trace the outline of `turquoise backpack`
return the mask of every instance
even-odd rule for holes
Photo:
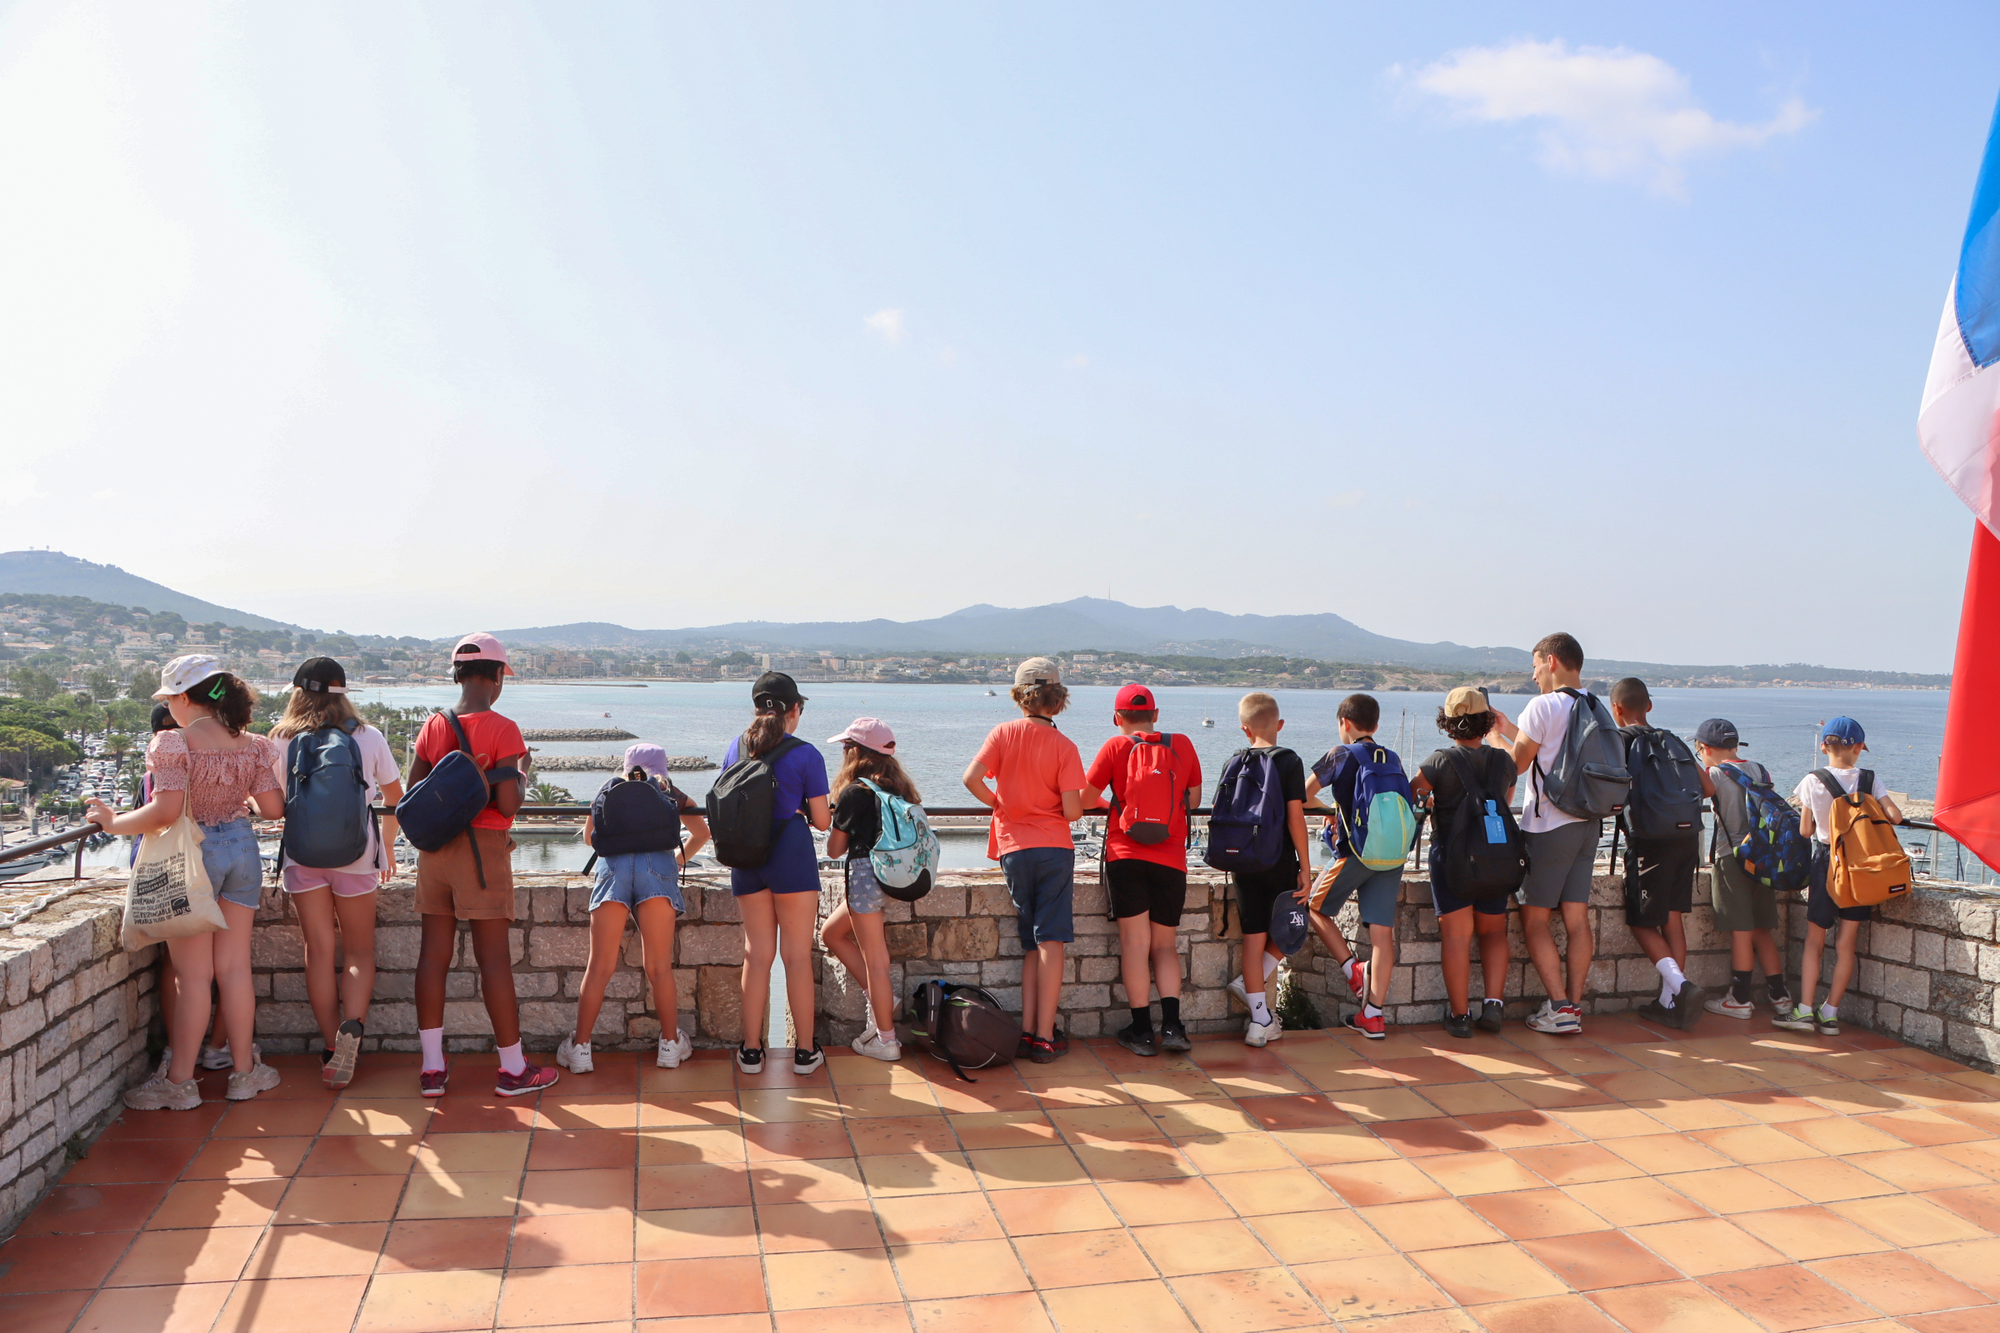
[[[865,778],[860,780],[876,795],[879,835],[869,855],[872,872],[887,896],[903,901],[917,901],[931,890],[940,858],[940,845],[921,806],[906,801]]]

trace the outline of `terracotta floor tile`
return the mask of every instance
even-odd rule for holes
[[[1255,1333],[1259,1331],[1324,1326],[1324,1315],[1294,1277],[1281,1268],[1269,1267],[1197,1274],[1169,1279],[1169,1284],[1203,1333]]]
[[[858,1159],[863,1179],[871,1196],[882,1197],[970,1192],[978,1189],[979,1181],[962,1153],[951,1151],[944,1153],[919,1152],[865,1156]]]
[[[1582,1291],[1678,1279],[1682,1274],[1620,1231],[1599,1231],[1522,1241],[1521,1247],[1570,1286]]]
[[[1355,1125],[1272,1131],[1272,1137],[1305,1166],[1314,1166],[1391,1159],[1397,1156],[1396,1150],[1369,1131],[1366,1126]]]
[[[1508,1156],[1552,1185],[1563,1185],[1635,1178],[1643,1174],[1640,1169],[1598,1144],[1585,1142],[1508,1150]]]
[[[305,1137],[210,1139],[189,1163],[182,1177],[189,1180],[220,1179],[276,1179],[295,1175],[313,1140]]]
[[[1591,1299],[1626,1328],[1651,1333],[1763,1333],[1762,1328],[1710,1291],[1694,1282],[1678,1282],[1644,1286],[1613,1288],[1591,1294]]]
[[[507,1132],[503,1133],[458,1133],[426,1139],[418,1149],[415,1170],[443,1174],[508,1172],[517,1174],[523,1170],[534,1138],[531,1134]]]
[[[1716,1275],[1703,1279],[1705,1286],[1774,1333],[1791,1333],[1795,1330],[1815,1329],[1862,1320],[1876,1313],[1804,1267],[1786,1265]]]
[[[817,1250],[884,1248],[884,1237],[874,1212],[862,1201],[778,1204],[759,1206],[754,1221],[766,1252],[777,1253]]]
[[[501,1273],[490,1270],[457,1270],[438,1272],[379,1273],[370,1283],[355,1325],[355,1333],[449,1333],[456,1330],[489,1329],[493,1326],[501,1289]]]
[[[628,1320],[633,1316],[634,1266],[629,1263],[594,1264],[512,1269],[504,1277],[496,1323],[499,1328]]]
[[[917,1333],[1055,1333],[1039,1297],[1033,1293],[1015,1293],[935,1301],[911,1302],[910,1311]]]
[[[853,1156],[855,1149],[850,1141],[846,1121],[805,1121],[743,1125],[742,1130],[748,1160],[752,1162],[823,1158],[843,1158]]]
[[[1444,1116],[1444,1112],[1414,1091],[1401,1088],[1386,1088],[1374,1090],[1351,1090],[1329,1091],[1327,1095],[1334,1106],[1363,1124],[1384,1121],[1417,1119]]]
[[[1454,1118],[1378,1122],[1370,1127],[1370,1132],[1389,1144],[1405,1157],[1418,1158],[1448,1154],[1480,1152],[1486,1150],[1486,1143]]]
[[[1148,1109],[1168,1110],[1166,1106],[1148,1107],[1136,1104],[1118,1106],[1059,1109],[1050,1111],[1047,1117],[1064,1139],[1073,1144],[1090,1143],[1109,1143],[1163,1139],[1167,1133]]]
[[[323,1098],[311,1101],[287,1100],[272,1100],[260,1098],[230,1104],[213,1131],[216,1137],[312,1136],[321,1132],[334,1106]]]
[[[239,1277],[263,1233],[260,1226],[223,1226],[185,1230],[141,1232],[105,1281],[108,1286],[150,1286],[182,1283],[233,1282]]]
[[[1134,1228],[1132,1234],[1160,1274],[1170,1278],[1190,1274],[1267,1267],[1274,1261],[1270,1252],[1244,1223],[1230,1218]]]
[[[1093,1230],[1117,1226],[1119,1222],[1097,1187],[1089,1184],[1000,1191],[991,1195],[991,1206],[1003,1228],[1011,1235],[1018,1236]]]
[[[640,1210],[671,1208],[703,1208],[749,1206],[751,1202],[751,1171],[765,1168],[740,1168],[722,1164],[703,1163],[681,1166],[650,1166],[637,1169],[636,1207]],[[795,1164],[787,1162],[773,1165],[788,1168]]]
[[[105,1130],[98,1142],[114,1142],[138,1139],[207,1139],[232,1104],[220,1100],[205,1101],[201,1107],[190,1111],[165,1113],[122,1110]]]
[[[420,1171],[411,1175],[400,1205],[393,1205],[398,1219],[425,1218],[502,1217],[517,1213],[521,1191],[521,1175],[517,1172],[460,1172],[436,1175]],[[385,1178],[363,1178],[378,1181]]]
[[[369,1283],[363,1274],[245,1280],[237,1284],[214,1325],[214,1333],[313,1333],[350,1327]]]
[[[411,1170],[417,1158],[421,1140],[413,1135],[378,1138],[355,1135],[322,1137],[316,1140],[296,1173],[301,1176],[343,1176],[369,1174],[404,1175]]]
[[[1087,1330],[1091,1333],[1195,1333],[1195,1328],[1164,1281],[1154,1280],[1101,1286],[1085,1286],[1043,1291],[1043,1299],[1063,1330]]]
[[[1752,1124],[1697,1131],[1690,1136],[1732,1160],[1745,1165],[1759,1165],[1772,1162],[1808,1159],[1819,1155],[1821,1150],[1803,1138],[1776,1127],[1762,1124]],[[1826,1125],[1839,1122],[1823,1121],[1796,1122],[1799,1127]]]
[[[733,1091],[712,1091],[640,1096],[638,1125],[642,1128],[672,1128],[711,1125],[743,1125],[743,1119]]]
[[[908,1307],[899,1301],[877,1304],[778,1312],[772,1316],[777,1333],[909,1333],[911,1326]],[[569,1330],[552,1330],[551,1333],[569,1333]],[[668,1333],[679,1333],[669,1327]]]
[[[1707,1217],[1706,1210],[1660,1182],[1648,1178],[1602,1182],[1592,1182],[1561,1187],[1564,1193],[1615,1227],[1629,1227]]]
[[[635,1206],[635,1173],[631,1168],[554,1171],[527,1171],[519,1187],[520,1210],[523,1215],[542,1215],[597,1212],[631,1212]]]
[[[862,1199],[868,1194],[857,1158],[842,1159],[807,1159],[759,1164],[748,1169],[757,1203],[816,1202]],[[684,1167],[645,1167],[640,1169],[642,1181],[648,1171],[688,1170]]]
[[[629,1211],[576,1213],[545,1216],[523,1216],[516,1221],[509,1265],[510,1269],[564,1265],[629,1264],[634,1260],[635,1219]]]
[[[538,1130],[532,1135],[527,1162],[529,1170],[540,1171],[619,1168],[628,1170],[637,1164],[639,1137],[635,1131],[613,1130]],[[736,1141],[739,1161],[742,1149],[739,1137]]]
[[[1359,1215],[1397,1248],[1406,1252],[1429,1249],[1481,1244],[1502,1239],[1502,1235],[1461,1202],[1447,1199],[1359,1208]]]
[[[1680,1097],[1649,1099],[1633,1103],[1634,1109],[1642,1110],[1671,1129],[1682,1132],[1691,1132],[1733,1127],[1748,1127],[1760,1122],[1727,1104],[1685,1091]]]
[[[1446,1114],[1453,1116],[1515,1112],[1528,1108],[1528,1103],[1495,1082],[1470,1082],[1457,1084],[1436,1084],[1418,1089],[1420,1095]]]
[[[1905,1195],[1849,1200],[1827,1205],[1830,1210],[1900,1247],[1911,1247],[1982,1238],[1988,1233],[1958,1215],[1924,1199]]]
[[[1549,1273],[1516,1244],[1507,1242],[1420,1252],[1409,1257],[1461,1305],[1480,1304],[1562,1294],[1568,1290],[1563,1281]]]
[[[241,1276],[246,1279],[321,1277],[364,1275],[374,1272],[389,1230],[387,1221],[330,1225],[278,1226],[266,1229]]]
[[[1991,1298],[1911,1254],[1891,1252],[1830,1259],[1811,1264],[1811,1270],[1885,1313],[1898,1317],[1966,1306],[1984,1306],[1993,1326],[2000,1327],[2000,1310],[1993,1307]]]
[[[1184,1153],[1172,1143],[1163,1140],[1156,1142],[1139,1141],[1110,1144],[1077,1144],[1070,1149],[1093,1179],[1100,1182],[1163,1179],[1192,1177],[1200,1174]]]
[[[1510,1239],[1521,1240],[1576,1234],[1601,1230],[1605,1224],[1602,1219],[1559,1189],[1546,1188],[1471,1197],[1464,1201],[1467,1206]]]
[[[1542,1185],[1543,1181],[1508,1154],[1497,1152],[1468,1152],[1418,1162],[1421,1169],[1455,1195],[1466,1196],[1536,1188]]]
[[[1046,1146],[1056,1143],[1061,1137],[1047,1115],[1037,1111],[981,1112],[948,1116],[948,1126],[955,1135],[960,1147],[967,1150]]]
[[[90,1146],[88,1156],[70,1166],[62,1178],[66,1185],[165,1182],[174,1181],[207,1145],[192,1139],[128,1139],[111,1142],[101,1138]]]
[[[727,1208],[690,1208],[640,1211],[635,1218],[635,1258],[640,1261],[751,1255],[758,1253],[759,1241],[754,1212],[748,1207]]]
[[[1926,1149],[1906,1148],[1898,1150],[1852,1154],[1846,1158],[1849,1163],[1906,1191],[1918,1192],[1949,1189],[1960,1189],[1990,1185],[1992,1179],[1979,1171]]]
[[[359,1134],[375,1137],[422,1136],[431,1120],[433,1103],[419,1097],[389,1099],[357,1100],[342,1099],[336,1102],[318,1132],[331,1135]]]
[[[390,1225],[379,1268],[382,1273],[442,1271],[464,1269],[500,1269],[506,1264],[512,1225],[511,1217],[399,1220]]]
[[[1240,1215],[1249,1216],[1281,1212],[1314,1211],[1341,1206],[1342,1201],[1318,1175],[1302,1167],[1293,1166],[1283,1169],[1234,1173],[1209,1177],[1209,1183]]]
[[[1897,1193],[1897,1187],[1843,1159],[1824,1157],[1799,1161],[1768,1163],[1751,1169],[1815,1204],[1839,1200]]]
[[[705,1162],[735,1164],[747,1161],[747,1143],[739,1126],[707,1127],[645,1130],[637,1133],[637,1160],[640,1165],[671,1165]]]
[[[431,1102],[432,1113],[425,1132],[430,1135],[463,1133],[524,1132],[534,1129],[537,1118],[532,1097],[510,1100],[480,1097],[463,1097],[455,1094]]]
[[[71,1236],[16,1236],[0,1246],[0,1294],[31,1293],[94,1289],[102,1283],[124,1256],[139,1232],[105,1232]]]
[[[871,1208],[889,1245],[933,1244],[953,1241],[1002,1239],[1006,1235],[986,1196],[977,1193],[872,1198]],[[1010,1191],[994,1198],[1013,1200],[1027,1191]],[[1092,1200],[1099,1208],[1104,1207],[1092,1191]]]
[[[654,1094],[676,1095],[721,1090],[734,1090],[736,1073],[727,1051],[720,1051],[716,1059],[699,1058],[707,1052],[697,1052],[697,1058],[671,1070],[661,1069],[654,1065],[640,1065],[640,1089],[642,1097]]]
[[[1097,1231],[1056,1233],[1016,1237],[1013,1243],[1035,1285],[1044,1289],[1101,1284],[1154,1278],[1157,1273],[1130,1231],[1120,1228]]]
[[[76,1333],[132,1333],[139,1329],[149,1333],[209,1333],[233,1289],[231,1284],[219,1282],[165,1286],[102,1289],[91,1301],[73,1327]]]
[[[1565,1075],[1550,1075],[1541,1077],[1501,1080],[1497,1085],[1530,1106],[1545,1110],[1558,1108],[1608,1104],[1611,1098],[1583,1080]]]
[[[583,1130],[635,1130],[638,1126],[638,1100],[634,1096],[599,1096],[543,1097],[537,1105],[534,1126],[538,1129]]]
[[[1240,1098],[1237,1105],[1266,1130],[1313,1128],[1354,1123],[1353,1118],[1335,1106],[1323,1095],[1307,1093],[1298,1095]]]
[[[1856,1117],[1860,1123],[1879,1129],[1907,1143],[1922,1147],[1928,1147],[1972,1141],[1992,1137],[1991,1132],[1978,1129],[1959,1120],[1928,1110],[1907,1110]]]
[[[1800,1262],[1889,1249],[1885,1242],[1847,1220],[1816,1206],[1737,1214],[1729,1220],[1793,1260]]]
[[[1749,1168],[1733,1167],[1714,1170],[1678,1173],[1668,1181],[1671,1187],[1713,1211],[1722,1214],[1794,1206],[1807,1202],[1801,1196]]]
[[[962,1148],[952,1123],[939,1113],[913,1116],[864,1119],[845,1122],[857,1156],[896,1155],[922,1152],[933,1153],[958,1153]],[[1036,1140],[1037,1146],[1050,1140]]]
[[[2000,1140],[1989,1139],[1939,1147],[1933,1150],[1939,1156],[1978,1171],[1992,1179],[2000,1180]]]
[[[1055,1185],[1088,1183],[1090,1176],[1067,1145],[1043,1147],[970,1151],[967,1156],[983,1187],[990,1191]]]
[[[1556,1109],[1551,1114],[1589,1140],[1605,1141],[1660,1135],[1664,1128],[1660,1121],[1628,1106],[1611,1105]]]
[[[1539,1147],[1583,1142],[1580,1136],[1542,1111],[1530,1109],[1516,1112],[1458,1116],[1460,1123],[1485,1141],[1487,1146],[1499,1150]]]
[[[1272,1171],[1296,1167],[1296,1159],[1266,1133],[1220,1135],[1176,1140],[1185,1158],[1200,1172],[1211,1177],[1220,1177],[1235,1173]]]
[[[1641,1135],[1614,1139],[1603,1144],[1607,1149],[1650,1175],[1674,1174],[1678,1172],[1726,1168],[1737,1164],[1730,1158],[1688,1135],[1674,1133]]]
[[[1004,1240],[980,1240],[894,1247],[889,1251],[905,1295],[911,1300],[929,1300],[1030,1290],[1030,1283],[1012,1247]]]
[[[288,1186],[284,1180],[217,1181],[184,1182],[173,1186],[145,1224],[146,1229],[260,1226],[270,1221]],[[366,1219],[336,1218],[341,1221]]]
[[[1985,1184],[1971,1187],[1933,1189],[1924,1194],[1925,1198],[1963,1217],[1991,1233],[2000,1234],[2000,1185]]]
[[[22,1333],[58,1333],[70,1329],[77,1316],[94,1297],[94,1290],[38,1293],[0,1294],[0,1320],[4,1320],[6,1327]]]
[[[1932,1266],[1991,1297],[2000,1298],[2000,1238],[1949,1243],[1942,1245],[1926,1247],[1914,1253]]]
[[[1315,1172],[1351,1207],[1445,1197],[1447,1190],[1409,1161],[1391,1160],[1318,1167]]]
[[[640,1319],[757,1313],[768,1309],[762,1263],[755,1255],[641,1262],[636,1267],[636,1313]]]
[[[1631,1227],[1628,1234],[1682,1272],[1697,1277],[1752,1268],[1786,1264],[1785,1256],[1730,1222],[1716,1217]]]
[[[1352,1210],[1340,1209],[1326,1211],[1263,1215],[1246,1219],[1246,1223],[1281,1262],[1294,1265],[1392,1253],[1393,1249],[1367,1222]]]
[[[803,1309],[897,1301],[902,1298],[886,1251],[848,1250],[767,1255],[764,1262],[773,1310]]]
[[[1471,1312],[1486,1333],[1550,1333],[1554,1329],[1565,1333],[1621,1333],[1598,1306],[1581,1296],[1567,1295],[1475,1307]]]
[[[1431,1282],[1424,1272],[1400,1255],[1389,1255],[1293,1265],[1294,1276],[1329,1310],[1340,1311],[1344,1320],[1390,1315],[1450,1306],[1454,1301]]]

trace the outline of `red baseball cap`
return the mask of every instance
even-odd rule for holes
[[[1152,711],[1158,708],[1156,697],[1150,689],[1134,681],[1122,687],[1118,693],[1114,705],[1114,711]]]

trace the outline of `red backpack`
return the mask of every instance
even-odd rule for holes
[[[1160,733],[1134,733],[1130,738],[1133,743],[1127,755],[1123,782],[1114,788],[1117,828],[1137,844],[1149,846],[1164,843],[1171,836],[1176,808],[1185,809],[1185,785],[1176,772],[1173,736]]]

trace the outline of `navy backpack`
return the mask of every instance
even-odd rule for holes
[[[521,777],[517,768],[505,767],[487,771],[480,768],[465,731],[453,709],[442,712],[456,734],[460,747],[445,754],[422,780],[413,783],[395,809],[402,835],[420,851],[437,852],[470,831],[473,821],[489,805],[491,784]],[[476,838],[471,844],[482,888],[485,882]]]
[[[1234,872],[1268,871],[1279,864],[1288,839],[1287,805],[1274,757],[1277,747],[1250,747],[1233,754],[1223,768],[1212,803],[1204,860],[1211,868]]]
[[[357,737],[361,723],[353,720],[291,737],[287,752],[281,861],[317,869],[340,869],[351,865],[368,853],[373,818],[368,799],[368,782]]]

